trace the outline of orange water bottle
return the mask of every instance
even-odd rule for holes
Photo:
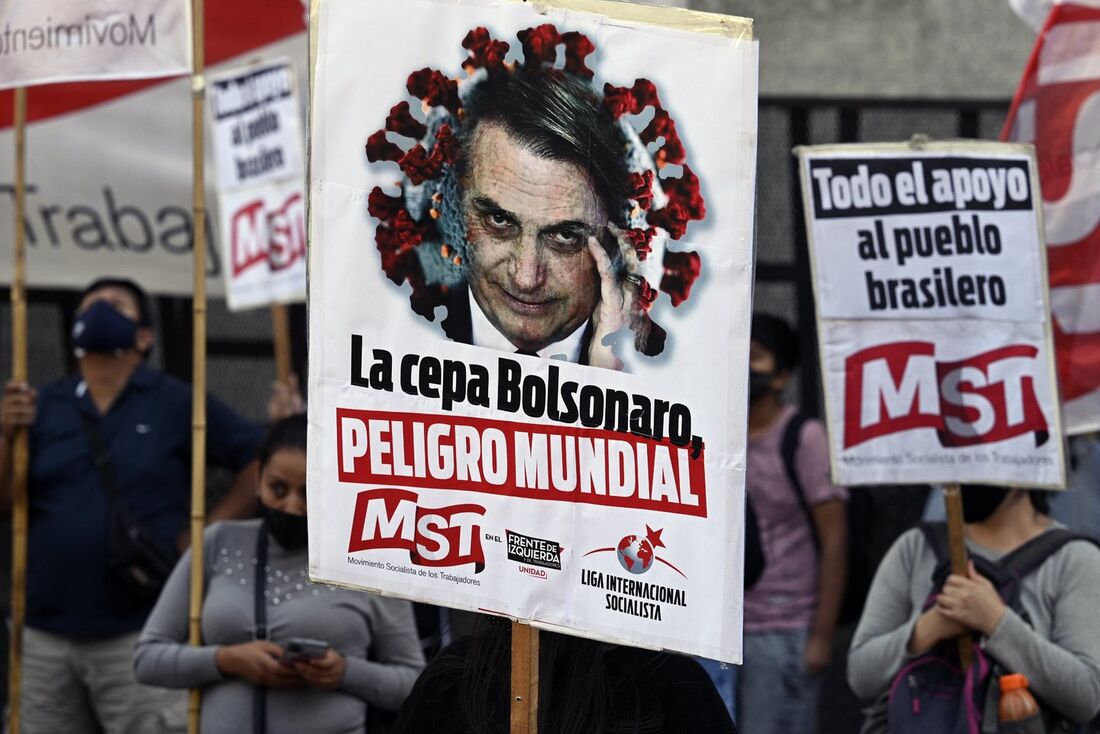
[[[998,734],[1046,734],[1038,704],[1029,691],[1027,678],[1021,674],[1009,674],[1000,677],[1001,696],[998,705]]]

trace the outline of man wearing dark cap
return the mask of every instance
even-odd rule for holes
[[[188,541],[186,521],[189,515],[191,444],[191,387],[144,364],[155,340],[148,299],[137,283],[122,279],[101,279],[86,288],[77,311],[71,338],[78,372],[37,391],[26,384],[7,383],[0,408],[0,502],[9,507],[12,499],[12,443],[18,428],[29,429],[30,446],[27,608],[24,642],[21,732],[160,732],[185,712],[181,693],[138,686],[132,673],[132,647],[158,593],[156,579],[145,576],[151,557],[169,565]],[[208,456],[211,463],[236,473],[236,482],[210,514],[210,520],[250,515],[255,505],[255,453],[261,438],[258,430],[216,399],[207,398]],[[131,557],[134,547],[119,542],[119,509],[129,520],[128,528],[140,528],[143,560],[122,570],[117,560]]]
[[[818,674],[827,664],[843,594],[847,546],[846,491],[830,482],[826,432],[820,421],[806,419],[780,398],[799,362],[797,336],[787,323],[773,316],[757,315],[753,317],[750,347],[750,373],[746,488],[757,517],[765,561],[764,573],[744,597],[744,664],[739,675],[738,724],[741,730],[761,734],[812,733],[815,729]]]

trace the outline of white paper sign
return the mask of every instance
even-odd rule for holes
[[[740,661],[747,356],[750,311],[756,122],[756,48],[744,23],[745,41],[515,3],[325,0],[320,6],[311,140],[309,454],[311,575],[316,578],[452,607],[527,619],[535,626],[624,643]],[[475,94],[504,110],[519,108],[583,133],[571,139],[611,143],[581,160],[562,135],[537,131],[527,144],[491,122],[496,115],[472,101]],[[631,302],[649,315],[601,339],[616,310]],[[574,116],[545,115],[549,89],[559,91]],[[596,272],[593,246],[614,254],[619,271]],[[608,366],[605,344],[613,343],[620,369]],[[604,226],[610,219],[627,231],[619,241]],[[460,183],[453,169],[463,155],[468,168]],[[620,176],[602,187],[595,180],[610,170]]]
[[[249,67],[213,77],[209,87],[210,112],[213,123],[212,139],[217,163],[219,185],[224,191],[289,178],[304,177],[300,112],[295,86],[295,75],[289,61],[277,61],[262,65]]]
[[[232,311],[273,304],[303,301],[306,294],[306,234],[305,203],[300,180],[292,179],[220,193],[219,198],[221,229],[227,247],[225,267],[227,305]]]
[[[0,89],[68,81],[103,79],[135,79],[185,74],[191,72],[190,1],[185,0],[6,0],[0,7]]]
[[[212,120],[214,156],[217,162],[221,241],[227,244],[225,275],[227,304],[231,310],[241,310],[273,304],[304,300],[306,292],[305,227],[305,187],[299,102],[296,94],[294,70],[288,61],[276,61],[227,72],[211,79],[209,112]]]
[[[1035,487],[1064,487],[1064,454],[1046,289],[1046,271],[1033,152],[1028,146],[968,142],[925,145],[919,151],[888,144],[810,147],[799,150],[812,259],[834,481],[846,485],[942,482],[983,482]]]

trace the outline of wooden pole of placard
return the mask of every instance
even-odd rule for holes
[[[965,576],[967,572],[967,556],[965,544],[963,512],[960,487],[958,483],[945,485],[943,494],[945,502],[950,557],[952,573]],[[968,631],[958,638],[960,664],[964,670],[969,668],[973,660],[973,643]]]
[[[273,304],[271,308],[276,375],[279,382],[285,385],[288,384],[292,370],[290,334],[288,311],[287,306],[283,304]]]
[[[28,512],[27,484],[29,461],[28,431],[24,428],[16,432],[12,448],[12,568],[10,593],[11,621],[9,644],[9,700],[8,732],[19,734],[21,721],[22,652],[26,602],[25,590],[26,582]],[[27,315],[26,311],[25,214],[26,173],[25,164],[26,87],[14,89],[14,107],[15,167],[14,267],[11,290],[12,322],[12,380],[18,383],[27,382]]]
[[[205,234],[204,135],[204,0],[191,0],[193,24],[192,49],[192,132],[193,196],[192,206],[193,238],[193,350],[191,530],[191,561],[189,627],[189,643],[194,646],[202,645],[201,622],[204,570],[203,537],[205,521],[206,407],[206,292],[205,288],[206,252]],[[193,688],[189,693],[188,734],[200,734],[201,689]]]
[[[537,734],[539,673],[539,631],[527,624],[513,621],[511,625],[511,691],[510,714],[510,734]]]

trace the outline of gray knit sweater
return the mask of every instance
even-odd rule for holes
[[[1061,548],[1022,581],[1020,602],[1032,625],[1008,608],[994,633],[982,642],[984,650],[1009,671],[1022,673],[1028,677],[1031,691],[1064,716],[1079,721],[1087,720],[1100,709],[1100,623],[1096,622],[1100,604],[1100,549],[1088,542],[1071,542]],[[934,553],[919,528],[908,531],[895,542],[877,570],[848,655],[848,681],[856,695],[870,702],[886,693],[895,675],[910,657],[906,649],[915,624],[932,589],[932,577],[936,563]],[[1005,554],[967,542],[970,550],[994,561]]]
[[[313,583],[308,579],[306,549],[288,553],[269,537],[265,584],[267,622],[272,641],[281,644],[293,636],[325,640],[346,657],[347,667],[342,684],[336,692],[311,688],[266,691],[267,734],[311,732],[363,734],[367,704],[396,711],[408,694],[424,663],[409,602]],[[171,575],[135,646],[135,675],[142,683],[167,687],[199,687],[203,689],[202,730],[206,734],[251,732],[253,689],[248,682],[223,677],[215,665],[216,647],[251,641],[254,621],[254,584],[256,542],[261,521],[214,523],[205,533],[205,593],[202,622],[203,647],[187,646],[190,552],[184,555]]]

